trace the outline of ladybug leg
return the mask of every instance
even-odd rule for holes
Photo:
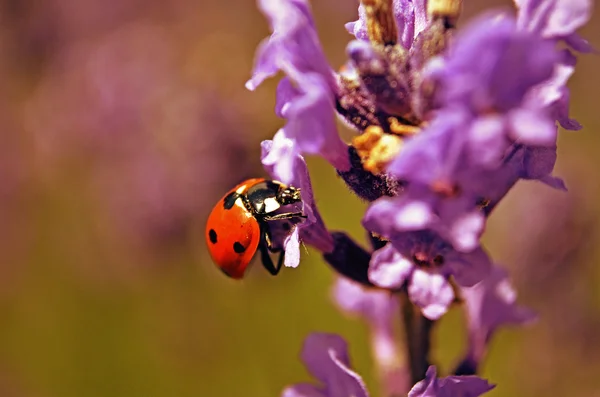
[[[274,276],[278,274],[283,264],[285,251],[278,249],[273,249],[268,229],[269,228],[263,227],[261,239],[259,246],[261,253],[261,258],[263,265],[267,271]],[[276,265],[274,265],[269,252],[280,252],[278,260]]]
[[[289,219],[294,218],[307,218],[307,216],[300,212],[295,212],[297,213],[284,213],[272,215],[267,215],[262,218],[266,221],[272,221]]]
[[[275,266],[270,256],[268,247],[264,244],[260,244],[259,248],[261,252],[261,257],[263,265],[268,272],[272,275],[277,275],[281,269],[284,261],[284,256],[285,252],[282,250],[280,251],[278,260]]]
[[[285,252],[282,248],[273,248],[269,228],[266,222],[271,221],[283,220],[297,218],[307,218],[307,216],[300,212],[296,212],[294,213],[286,213],[271,215],[267,215],[262,218],[265,223],[261,222],[261,240],[259,244],[259,248],[261,252],[261,259],[264,267],[273,275],[277,275],[281,269],[284,262]],[[280,253],[276,265],[273,262],[269,253]]]

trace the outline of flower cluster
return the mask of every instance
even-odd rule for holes
[[[369,397],[368,392],[359,375],[351,369],[347,345],[345,341],[338,335],[332,334],[314,333],[307,338],[301,353],[301,358],[307,367],[310,373],[322,383],[320,386],[304,383],[294,385],[284,390],[282,397],[331,397],[336,396]],[[432,365],[427,371],[425,379],[417,383],[408,393],[408,397],[453,396],[461,396],[476,397],[494,388],[486,381],[475,376],[451,376],[444,378],[436,378],[436,368]]]
[[[302,187],[308,221],[296,227],[283,243],[292,258],[288,266],[298,265],[300,239],[320,250],[329,264],[344,276],[371,288],[375,287],[404,298],[430,322],[441,318],[453,302],[464,302],[469,324],[469,350],[455,374],[475,374],[493,333],[500,325],[530,323],[536,315],[518,305],[506,272],[489,257],[480,242],[489,215],[507,193],[519,180],[536,180],[556,189],[567,190],[562,180],[552,174],[557,156],[558,127],[573,131],[582,127],[569,116],[569,90],[565,84],[574,71],[577,53],[590,52],[592,47],[575,32],[590,18],[590,0],[515,0],[517,12],[491,11],[458,30],[455,26],[460,13],[460,1],[393,0],[362,0],[358,20],[345,26],[355,38],[347,46],[348,61],[336,72],[327,61],[317,35],[307,0],[259,0],[259,6],[270,22],[273,34],[261,43],[248,89],[255,89],[264,79],[282,71],[285,75],[277,89],[276,113],[287,121],[272,141],[263,142],[263,163],[273,178]],[[329,161],[353,192],[370,203],[362,222],[373,242],[373,253],[360,247],[341,232],[327,232],[315,206],[303,154],[317,154]],[[350,369],[345,346],[337,337],[320,335],[309,337],[302,357],[315,376],[325,384],[321,389],[301,384],[286,391],[285,396],[363,396],[367,394],[359,377]],[[492,387],[477,378],[450,377],[437,380],[434,367],[420,373],[426,379],[414,386],[409,396],[480,395]],[[368,305],[361,310],[384,339],[390,339],[385,320],[393,315]],[[349,146],[337,135],[335,117],[357,132]],[[336,296],[341,306],[352,310],[358,291],[347,288]]]

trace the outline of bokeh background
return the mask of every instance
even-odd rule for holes
[[[258,42],[268,34],[268,25],[251,0],[0,0],[0,397],[132,397],[277,396],[286,384],[311,379],[297,357],[304,338],[311,331],[338,332],[347,338],[355,368],[363,375],[373,395],[379,395],[365,324],[338,311],[330,299],[334,274],[309,247],[298,269],[285,269],[274,279],[257,265],[242,282],[227,279],[208,259],[203,236],[204,222],[214,202],[234,184],[250,176],[264,175],[259,158],[259,141],[269,138],[283,123],[273,115],[275,81],[251,93],[244,90]],[[557,174],[565,179],[571,191],[567,195],[534,183],[520,183],[494,214],[484,242],[496,259],[510,267],[522,303],[537,309],[542,319],[531,328],[502,330],[494,341],[483,375],[499,385],[489,396],[600,396],[600,231],[600,174],[599,57],[581,55],[576,76],[571,80],[572,114],[586,127],[580,132],[561,133]],[[315,192],[323,217],[330,228],[346,230],[361,243],[367,243],[359,222],[366,205],[354,197],[321,159],[309,158]],[[356,0],[314,0],[313,7],[323,44],[333,66],[343,64],[345,44],[351,39],[342,25],[356,18]],[[465,348],[461,311],[455,309],[442,320],[435,334],[434,355],[447,371]],[[508,1],[465,1],[465,19],[492,5],[511,6]],[[600,47],[600,15],[597,11],[582,34]]]

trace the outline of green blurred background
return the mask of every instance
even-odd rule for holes
[[[300,266],[273,278],[257,265],[242,282],[228,279],[208,260],[203,238],[204,222],[214,202],[234,184],[249,176],[264,175],[259,158],[259,142],[272,136],[283,123],[273,115],[275,81],[251,93],[243,88],[251,70],[256,45],[268,34],[268,25],[251,0],[178,0],[0,0],[0,397],[277,396],[285,385],[311,379],[297,357],[305,336],[312,331],[337,332],[349,340],[354,367],[363,375],[373,395],[379,395],[368,342],[368,326],[339,312],[329,298],[335,276],[312,249],[305,252]],[[566,195],[534,183],[521,183],[494,214],[484,240],[496,260],[509,266],[522,303],[539,310],[542,319],[534,326],[500,331],[495,339],[483,374],[499,386],[489,396],[600,396],[600,261],[598,223],[600,191],[599,116],[600,63],[596,55],[581,56],[576,75],[571,81],[572,115],[585,125],[582,132],[561,133],[557,174],[565,179],[571,191]],[[309,158],[315,192],[323,218],[331,229],[346,230],[362,244],[366,243],[359,221],[366,205],[354,197],[321,159]],[[356,18],[355,0],[315,0],[313,8],[322,42],[332,65],[342,65],[348,36],[342,25]],[[435,331],[434,352],[439,364],[449,370],[465,347],[461,312],[454,308]],[[465,19],[494,4],[510,6],[508,1],[465,1]],[[600,13],[580,33],[600,47]]]

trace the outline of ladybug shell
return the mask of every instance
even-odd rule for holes
[[[209,252],[213,260],[224,273],[232,278],[239,279],[243,277],[246,269],[255,254],[261,239],[261,233],[259,224],[253,213],[245,206],[242,197],[250,187],[265,180],[261,178],[256,178],[245,181],[228,192],[215,206],[209,216],[206,228],[206,239]]]

